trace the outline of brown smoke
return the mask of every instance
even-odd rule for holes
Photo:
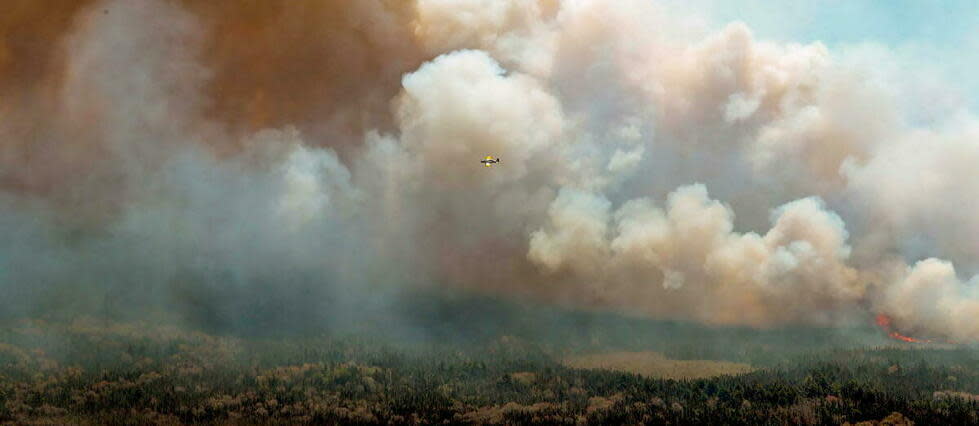
[[[402,74],[416,68],[424,58],[420,49],[415,45],[410,25],[413,19],[414,7],[411,1],[381,1],[305,0],[282,2],[183,0],[185,7],[202,18],[209,31],[203,47],[203,63],[214,73],[205,91],[212,102],[207,111],[208,116],[229,126],[235,134],[246,134],[263,128],[296,125],[305,132],[313,135],[312,143],[339,148],[358,142],[367,129],[389,127],[389,100],[400,90],[399,79]]]
[[[390,99],[398,92],[400,75],[417,67],[424,58],[410,31],[414,8],[412,2],[390,1],[357,2],[305,0],[286,2],[258,2],[183,0],[180,4],[199,19],[205,29],[201,46],[187,46],[198,51],[200,63],[210,72],[202,91],[208,100],[202,118],[221,124],[233,137],[207,140],[220,152],[235,151],[241,136],[264,128],[294,125],[308,134],[313,144],[343,148],[358,143],[367,129],[390,127]],[[67,73],[66,44],[73,29],[105,25],[121,2],[12,0],[0,20],[0,112],[5,119],[0,144],[0,164],[4,165],[0,183],[6,189],[46,193],[87,178],[99,168],[106,168],[103,136],[98,129],[102,115],[100,94],[95,92],[83,109],[66,118],[62,109],[66,94],[62,92]]]
[[[56,2],[43,2],[27,0],[13,0],[4,4],[4,12],[0,17],[0,130],[0,189],[47,193],[65,181],[77,178],[87,171],[97,155],[80,144],[65,144],[56,142],[58,131],[53,124],[59,108],[59,92],[65,71],[65,54],[63,42],[80,11],[93,2],[85,0]]]
[[[168,289],[190,275],[221,293],[245,286],[280,286],[330,277],[329,290],[371,293],[375,282],[423,282],[712,323],[769,326],[795,322],[833,324],[861,316],[866,306],[893,319],[895,326],[970,339],[979,335],[970,322],[977,313],[976,280],[960,279],[952,263],[923,257],[947,257],[966,273],[978,267],[976,203],[979,120],[968,112],[925,129],[905,119],[895,100],[907,96],[903,83],[817,43],[802,45],[761,41],[741,22],[711,31],[691,29],[654,1],[444,0],[293,1],[123,0],[65,2],[17,0],[0,22],[0,207],[11,212],[0,231],[21,232],[0,248],[0,267],[6,259],[39,258],[48,263],[20,262],[11,281],[56,283],[87,276]],[[94,234],[65,239],[49,216]],[[504,160],[498,167],[481,169],[477,160],[488,154]]]

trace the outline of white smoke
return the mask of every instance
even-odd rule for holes
[[[881,307],[889,314],[898,326],[930,332],[938,332],[957,340],[974,341],[979,333],[979,327],[973,319],[979,314],[979,276],[973,277],[970,282],[963,282],[957,277],[954,267],[948,262],[935,259],[926,259],[900,272],[900,278],[889,284],[884,291]]]
[[[789,322],[829,323],[846,321],[870,300],[878,300],[911,273],[893,275],[892,260],[897,256],[943,255],[973,268],[979,254],[966,240],[977,233],[968,203],[979,189],[967,137],[936,133],[902,120],[901,85],[892,74],[846,57],[836,57],[823,45],[780,44],[755,40],[746,26],[737,23],[698,38],[696,30],[669,21],[666,10],[648,2],[563,2],[556,14],[541,13],[543,2],[496,2],[486,14],[474,13],[477,1],[440,9],[432,2],[421,2],[420,34],[429,46],[484,49],[515,71],[537,76],[560,102],[566,117],[562,135],[568,147],[555,153],[566,166],[548,181],[525,181],[562,188],[548,208],[535,215],[539,227],[527,233],[527,258],[540,272],[511,279],[530,282],[560,282],[538,285],[543,292],[562,299],[579,292],[579,301],[639,311],[650,315],[689,318],[712,323],[767,325]],[[971,301],[967,283],[949,280],[950,300]],[[928,331],[952,334],[952,324],[921,320]],[[859,225],[848,231],[843,218],[814,195],[825,198]],[[478,105],[483,95],[472,86],[465,92],[471,105]],[[531,52],[548,60],[522,61],[516,52]],[[909,154],[926,146],[931,150],[926,156]],[[727,204],[707,198],[707,187]],[[666,209],[658,209],[655,200],[667,197]],[[518,164],[513,172],[522,177],[525,164]],[[450,179],[469,179],[464,170]],[[503,116],[499,129],[514,121]],[[762,232],[769,211],[772,225]],[[514,254],[493,252],[495,258]]]
[[[828,322],[841,311],[852,308],[865,294],[865,289],[857,280],[858,272],[846,265],[850,250],[846,243],[847,233],[840,218],[825,210],[821,200],[812,198],[793,201],[773,212],[771,229],[764,235],[733,233],[733,213],[729,207],[709,198],[704,185],[680,187],[669,196],[666,209],[657,208],[650,199],[631,200],[611,215],[609,202],[593,195],[563,191],[551,206],[550,220],[544,229],[533,234],[530,241],[529,258],[552,273],[566,268],[588,281],[612,281],[614,289],[606,296],[610,305],[634,309],[650,315],[667,315],[714,323],[737,323],[761,326],[788,321]]]
[[[923,259],[937,254],[950,259],[974,274],[979,270],[979,247],[974,237],[979,234],[979,218],[974,214],[979,208],[979,199],[975,196],[979,187],[979,176],[974,167],[979,158],[979,123],[975,116],[954,116],[938,128],[909,130],[878,149],[865,165],[844,169],[849,185],[847,190],[854,204],[865,210],[865,214],[874,220],[867,237],[874,242],[873,251],[896,250],[910,259]]]
[[[711,32],[651,1],[544,0],[458,1],[418,0],[409,28],[428,61],[402,77],[400,93],[391,99],[391,120],[371,116],[363,122],[392,122],[393,128],[369,130],[354,140],[312,140],[294,127],[264,130],[240,139],[230,135],[206,111],[210,73],[200,54],[208,37],[207,24],[171,2],[142,0],[106,2],[89,10],[68,40],[69,51],[61,98],[64,118],[106,148],[125,190],[102,232],[73,247],[48,230],[58,219],[28,219],[30,212],[60,209],[10,193],[1,208],[11,215],[0,226],[21,229],[2,247],[4,282],[111,276],[174,296],[169,289],[190,274],[232,300],[243,286],[268,295],[312,283],[328,283],[316,297],[344,297],[337,294],[379,295],[377,283],[428,283],[711,323],[768,326],[790,323],[837,324],[860,319],[868,308],[891,315],[899,327],[964,339],[979,339],[979,330],[970,322],[979,309],[978,278],[960,279],[949,260],[966,273],[978,269],[979,201],[979,121],[968,112],[924,126],[907,118],[907,93],[895,74],[816,44],[800,45],[757,40],[745,24],[733,23]],[[54,260],[10,267],[26,261],[20,249]],[[104,197],[105,187],[80,183],[77,191]],[[233,155],[218,155],[208,146],[241,146]],[[487,154],[504,160],[488,169],[478,163]],[[327,146],[360,146],[337,154]]]

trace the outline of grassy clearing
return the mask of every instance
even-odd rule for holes
[[[753,367],[747,364],[723,361],[697,360],[672,360],[657,352],[613,352],[607,353],[570,357],[563,360],[563,364],[571,368],[590,369],[600,369],[638,374],[648,378],[663,379],[688,380],[709,378],[727,375],[738,375],[756,371]]]

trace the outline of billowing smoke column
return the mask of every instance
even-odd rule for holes
[[[842,324],[882,313],[894,327],[965,341],[979,339],[979,279],[959,276],[979,271],[979,119],[964,109],[944,120],[918,125],[906,93],[919,93],[856,55],[832,53],[824,46],[757,41],[746,26],[735,22],[715,32],[676,18],[668,7],[648,1],[492,0],[389,2],[302,1],[253,4],[202,1],[122,0],[57,3],[33,49],[24,50],[23,23],[40,20],[41,2],[24,2],[14,22],[0,21],[0,289],[4,314],[32,313],[73,303],[92,307],[104,301],[97,294],[130,294],[141,302],[231,318],[278,299],[282,315],[297,312],[327,323],[365,310],[362,306],[431,284],[584,307],[610,308],[656,317],[764,327],[785,324]],[[484,154],[507,159],[499,168],[478,168]],[[346,301],[321,309],[321,300]]]

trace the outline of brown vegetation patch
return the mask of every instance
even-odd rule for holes
[[[557,404],[543,402],[530,405],[522,405],[514,402],[510,402],[501,406],[495,406],[483,407],[473,411],[457,416],[456,420],[467,423],[476,424],[505,424],[510,423],[510,418],[515,416],[528,417],[534,419],[536,423],[545,423],[560,422],[561,418],[559,414],[563,407]]]
[[[935,399],[952,398],[958,398],[963,399],[967,401],[974,401],[979,402],[979,395],[965,392],[951,391],[937,391],[932,394]]]
[[[854,424],[848,422],[844,423],[844,426],[913,426],[915,423],[898,412],[894,412],[883,419],[879,421],[865,421]]]
[[[616,394],[609,398],[598,396],[589,398],[586,410],[586,414],[590,415],[596,412],[601,411],[608,410],[614,407],[616,403],[622,400],[622,394]]]
[[[532,372],[518,372],[510,374],[511,378],[514,382],[519,383],[523,385],[528,386],[532,385],[536,380],[536,374]]]

